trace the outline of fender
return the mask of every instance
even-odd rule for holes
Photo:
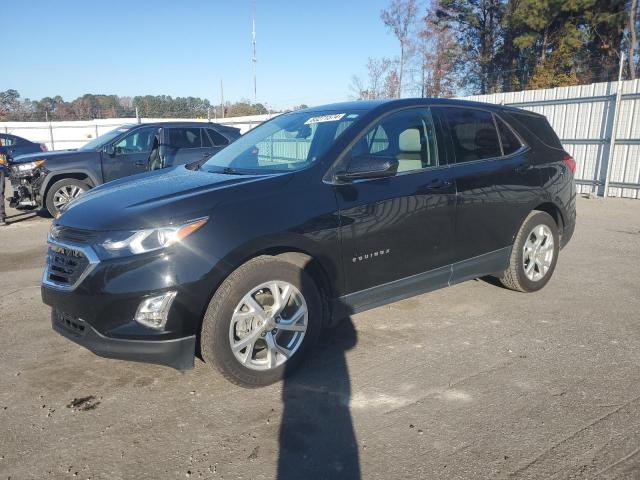
[[[342,294],[344,290],[344,279],[342,265],[334,261],[326,252],[322,245],[302,234],[291,232],[284,232],[276,234],[252,239],[229,252],[222,258],[220,263],[229,269],[225,274],[225,278],[234,270],[250,259],[260,255],[277,255],[287,252],[299,252],[307,255],[316,261],[326,277],[335,280],[326,285],[328,296],[334,298]],[[339,248],[339,244],[336,236],[336,243],[335,248]]]
[[[101,177],[97,175],[93,172],[88,169],[82,168],[71,168],[69,169],[63,169],[59,170],[49,171],[44,179],[40,189],[40,196],[44,198],[44,192],[46,192],[51,183],[54,177],[63,176],[71,176],[79,174],[88,176],[89,181],[90,185],[94,187],[103,183]]]

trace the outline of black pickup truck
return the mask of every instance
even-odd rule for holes
[[[196,122],[163,122],[123,125],[96,138],[78,149],[37,153],[19,156],[10,161],[10,177],[14,192],[10,202],[11,206],[18,209],[46,208],[52,216],[56,216],[61,207],[84,192],[100,184],[148,170],[204,161],[240,136],[239,129],[212,123]]]

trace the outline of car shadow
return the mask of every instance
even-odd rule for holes
[[[481,281],[489,284],[493,286],[501,288],[501,289],[510,290],[510,289],[504,286],[496,276],[488,275],[486,276],[481,277],[474,279],[477,281]]]
[[[51,217],[46,210],[30,210],[26,211],[17,211],[17,213],[11,213],[6,216],[6,221],[9,225],[18,223],[30,220],[36,218],[40,218],[51,219]]]
[[[277,480],[319,479],[360,479],[359,453],[350,411],[351,385],[345,353],[357,344],[357,334],[351,319],[347,317],[335,327],[326,330],[316,346],[309,352],[305,361],[297,371],[285,377],[282,393],[283,411],[279,435],[279,452]]]

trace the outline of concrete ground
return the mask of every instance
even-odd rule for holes
[[[40,301],[39,285],[49,219],[29,217],[0,230],[0,478],[104,478],[168,478],[259,479],[364,478],[368,479],[423,478],[640,478],[640,201],[579,199],[579,223],[573,240],[561,254],[554,277],[545,289],[535,294],[517,294],[479,279],[357,315],[328,334],[298,373],[284,383],[257,390],[246,390],[229,384],[198,360],[195,369],[184,374],[162,367],[100,358],[50,331],[49,311]]]

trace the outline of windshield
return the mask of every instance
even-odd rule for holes
[[[333,143],[360,115],[360,111],[305,111],[286,114],[275,118],[253,129],[210,158],[201,168],[206,171],[213,172],[223,171],[229,173],[270,173],[300,170],[312,164],[325,153]]]
[[[128,131],[131,127],[127,126],[123,126],[110,131],[90,141],[81,147],[78,149],[82,151],[96,150],[101,148],[122,134]]]

